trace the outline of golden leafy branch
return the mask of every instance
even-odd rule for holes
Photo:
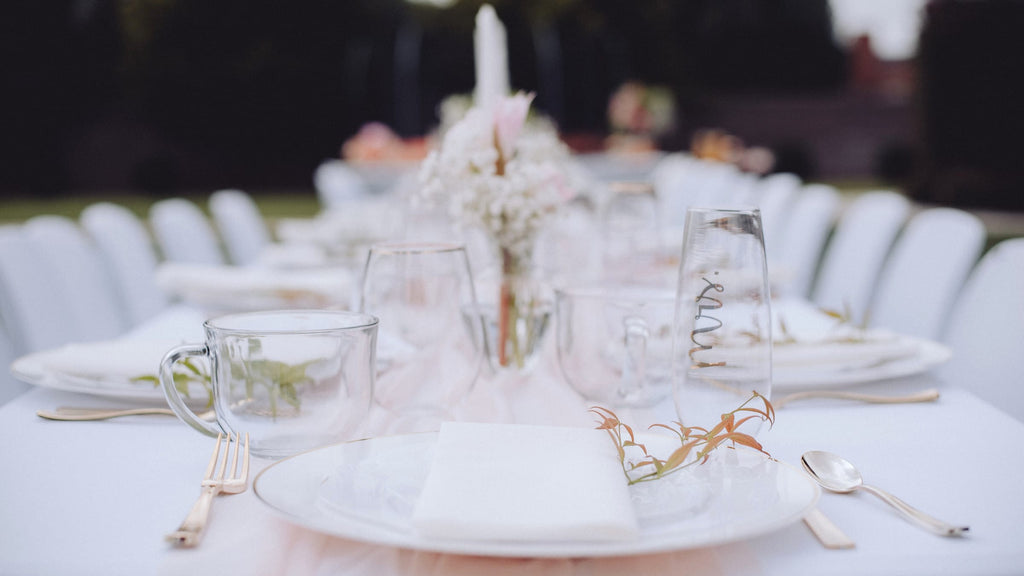
[[[769,400],[755,390],[750,398],[734,410],[721,416],[721,421],[709,429],[698,426],[687,427],[678,422],[671,426],[663,424],[654,424],[650,428],[660,428],[670,431],[678,437],[681,445],[663,460],[650,453],[644,444],[637,442],[633,429],[621,421],[613,411],[599,406],[592,407],[589,411],[599,417],[597,429],[605,429],[616,446],[623,471],[630,485],[659,479],[673,472],[684,469],[692,465],[705,463],[713,451],[724,445],[731,446],[744,445],[771,457],[751,435],[738,431],[739,427],[751,420],[767,421],[770,425],[774,424],[775,412]],[[638,460],[627,459],[627,449],[640,452],[643,456]]]

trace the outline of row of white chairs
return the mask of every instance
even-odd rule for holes
[[[780,295],[810,299],[818,305],[848,315],[851,321],[869,326],[883,326],[912,335],[934,339],[941,338],[952,305],[967,276],[984,248],[987,234],[983,223],[975,216],[960,209],[915,207],[903,194],[882,190],[860,194],[845,204],[836,188],[822,184],[806,184],[793,174],[774,174],[761,179],[741,172],[729,164],[714,163],[680,155],[670,155],[655,171],[654,182],[667,226],[677,225],[686,207],[701,204],[747,204],[760,206],[765,246],[774,286]]]
[[[712,163],[681,155],[670,155],[655,169],[653,180],[668,226],[675,224],[688,206],[702,204],[755,204],[761,209],[769,269],[787,272],[773,279],[781,295],[805,298],[826,309],[847,315],[850,322],[944,342],[953,350],[953,359],[941,369],[943,375],[1024,420],[1024,391],[1019,374],[1024,373],[1024,289],[1024,237],[1004,240],[983,254],[988,234],[981,219],[961,209],[917,206],[895,191],[875,190],[844,200],[835,187],[805,182],[787,173],[755,178],[727,164]]]
[[[998,268],[1008,266],[1019,275],[1024,268],[1024,240],[1004,242],[974,269],[985,243],[985,228],[977,218],[959,209],[915,207],[900,194],[881,190],[860,195],[844,206],[839,192],[829,185],[805,183],[793,175],[779,174],[757,179],[729,166],[669,157],[677,172],[660,165],[653,176],[663,215],[674,218],[690,204],[741,201],[761,206],[770,267],[789,271],[779,280],[782,293],[807,298],[822,306],[851,314],[851,320],[962,346],[989,341],[995,333],[1003,343],[1024,331],[1023,298],[1017,284],[1000,277]],[[109,203],[97,203],[85,209],[78,222],[57,216],[40,216],[0,230],[0,360],[74,341],[88,341],[112,337],[154,316],[170,304],[155,284],[155,270],[160,260],[212,264],[251,264],[270,241],[270,232],[253,199],[242,191],[224,190],[210,195],[208,218],[196,203],[182,198],[163,199],[152,206],[146,222],[124,207]],[[985,337],[972,310],[988,310]],[[1009,354],[989,366],[1005,366],[1022,356]],[[989,310],[992,300],[1007,308],[1007,315]]]
[[[229,189],[212,192],[206,205],[208,214],[194,201],[180,197],[158,200],[142,218],[124,206],[103,201],[88,206],[76,221],[63,216],[45,215],[32,218],[21,225],[6,225],[0,235],[0,366],[0,404],[13,383],[5,367],[17,356],[74,342],[91,341],[114,337],[151,318],[172,304],[157,284],[157,267],[162,261],[210,265],[229,264],[243,266],[255,264],[272,240],[270,229],[253,198],[243,190]],[[360,176],[341,161],[327,162],[317,171],[313,180],[322,204],[327,207],[368,197],[369,189]]]
[[[144,220],[122,205],[106,202],[93,203],[82,212],[77,222],[64,216],[38,215],[19,225],[6,226],[0,234],[0,360],[5,368],[0,377],[0,403],[4,397],[4,389],[17,388],[6,369],[13,357],[70,343],[110,339],[157,315],[172,303],[156,284],[156,271],[161,260],[209,264],[251,264],[272,238],[267,225],[251,195],[239,190],[220,190],[209,196],[209,218],[195,202],[182,198],[171,198],[155,202]]]

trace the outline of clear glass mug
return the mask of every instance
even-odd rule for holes
[[[738,408],[756,392],[770,399],[772,374],[772,333],[770,296],[760,211],[756,209],[695,208],[688,209],[677,286],[673,343],[673,398],[677,414],[683,426],[711,428],[721,420],[721,416]],[[760,419],[752,419],[740,431],[756,435],[761,425]]]
[[[345,311],[309,310],[289,310],[233,314],[210,319],[204,323],[205,343],[183,345],[169,350],[160,363],[160,380],[169,405],[184,422],[200,432],[215,437],[219,432],[249,433],[252,453],[257,456],[278,458],[331,443],[356,439],[371,405],[378,319],[371,315]],[[175,383],[174,367],[181,362],[190,370],[196,367],[191,358],[206,358],[211,369],[209,381],[216,420],[212,422],[200,418],[187,406]]]
[[[675,297],[673,291],[639,286],[620,286],[605,288],[564,288],[556,290],[556,313],[558,361],[563,374],[570,386],[588,400],[613,407],[649,407],[668,397],[671,391],[671,348]]]

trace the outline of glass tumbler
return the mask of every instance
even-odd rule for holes
[[[754,391],[770,399],[772,372],[771,307],[761,219],[758,209],[695,208],[688,209],[677,286],[673,341],[673,397],[677,414],[685,427],[698,426],[709,429],[720,422],[722,415],[737,409],[753,396]],[[755,417],[738,430],[753,435],[760,429],[761,421]]]
[[[395,414],[391,432],[409,432],[437,429],[442,421],[453,419],[456,406],[468,395],[480,371],[483,355],[482,323],[477,315],[471,313],[477,305],[466,251],[460,243],[379,243],[370,249],[364,270],[359,309],[380,318],[375,402]]]

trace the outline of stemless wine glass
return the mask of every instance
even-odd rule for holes
[[[478,316],[467,313],[477,306],[466,250],[461,244],[433,242],[429,243],[387,243],[371,246],[365,266],[359,308],[380,318],[377,354],[377,378],[374,394],[376,403],[396,414],[391,431],[406,432],[437,429],[442,421],[453,419],[453,409],[470,391],[478,375],[483,357],[482,325]]]
[[[771,321],[770,298],[761,220],[758,209],[689,208],[687,215],[676,297],[675,327],[673,337],[673,394],[677,415],[684,426],[698,426],[710,429],[720,421],[722,415],[733,411],[750,399],[755,391],[769,399],[771,390]],[[755,435],[760,428],[760,419],[751,419],[740,431]]]
[[[607,277],[623,281],[635,279],[638,274],[650,274],[657,259],[660,236],[658,221],[657,201],[654,188],[651,184],[640,182],[614,182],[609,186],[610,196],[605,207],[602,221],[603,239],[603,261]]]

